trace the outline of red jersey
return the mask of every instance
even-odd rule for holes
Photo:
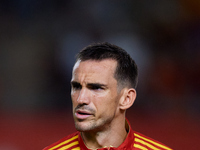
[[[116,148],[111,146],[98,149],[99,150],[172,150],[172,149],[165,145],[157,141],[132,130],[130,124],[129,126],[129,132],[125,140],[120,146]],[[82,138],[80,132],[76,132],[66,137],[47,147],[42,150],[89,150],[84,143]]]

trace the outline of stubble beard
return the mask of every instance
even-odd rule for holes
[[[113,117],[104,118],[106,119],[92,120],[75,120],[75,127],[77,131],[84,132],[97,132],[105,130],[107,128],[109,128],[112,121],[115,115],[111,116]]]
[[[86,121],[88,122],[84,121],[75,121],[75,127],[77,131],[84,132],[85,132],[89,131],[87,132],[95,130],[97,128],[96,124],[91,121]]]

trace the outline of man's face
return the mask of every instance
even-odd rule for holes
[[[114,77],[115,70],[117,65],[117,61],[110,59],[99,61],[90,60],[84,61],[77,61],[73,69],[71,84],[72,85],[71,94],[73,106],[73,115],[75,123],[76,129],[80,131],[87,131],[102,130],[107,127],[110,127],[112,121],[116,118],[118,111],[118,104],[120,96],[117,91],[117,81]]]

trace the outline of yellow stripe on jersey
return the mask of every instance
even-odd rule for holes
[[[154,150],[161,150],[148,143],[144,141],[137,138],[135,138],[135,141],[147,146]]]
[[[134,134],[135,136],[147,141],[155,145],[165,149],[168,150],[172,150],[172,149],[167,147],[163,145],[158,143],[146,138],[139,135],[135,133]]]
[[[75,145],[78,145],[79,144],[78,141],[76,141],[72,143],[62,147],[57,150],[66,150],[71,147]]]
[[[80,147],[75,147],[77,148],[70,149],[73,150],[80,150]]]
[[[78,138],[78,135],[73,137],[72,138],[65,141],[49,149],[50,150],[52,150],[61,146],[62,145],[69,143],[69,142]]]
[[[137,144],[132,145],[136,148],[138,148],[142,150],[148,150],[148,149],[138,144]]]

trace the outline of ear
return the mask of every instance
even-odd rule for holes
[[[123,93],[123,95],[122,95],[120,100],[119,107],[121,110],[125,110],[131,107],[133,104],[136,98],[136,90],[132,88],[128,89],[127,88],[122,91]]]

